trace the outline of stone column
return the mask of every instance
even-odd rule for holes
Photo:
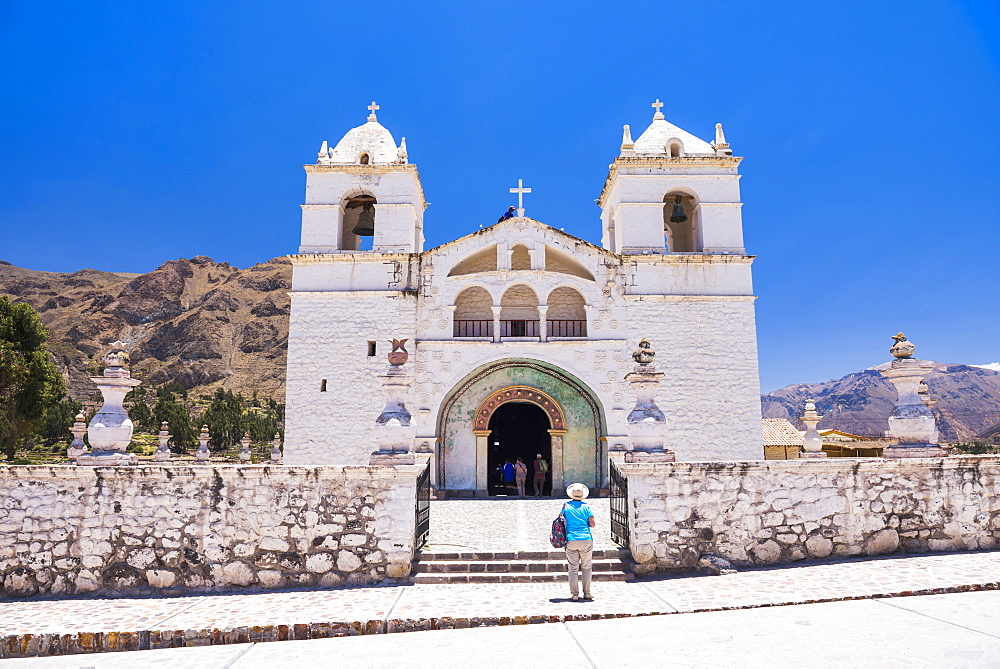
[[[488,493],[488,451],[490,430],[473,430],[476,440],[476,490]]]
[[[87,449],[86,445],[83,440],[83,436],[87,433],[87,428],[84,415],[81,410],[76,416],[74,423],[69,431],[75,436],[67,450],[67,457],[75,463],[79,455],[86,453]]]
[[[548,307],[547,305],[539,305],[537,309],[539,316],[539,335],[540,341],[547,341],[547,320],[546,316]]]
[[[270,454],[270,460],[269,464],[274,465],[278,465],[282,463],[281,438],[279,433],[275,433],[274,437],[272,441],[272,446]]]
[[[551,437],[551,462],[552,484],[552,496],[561,495],[565,485],[564,477],[563,448],[563,438],[566,434],[566,430],[547,430]]]
[[[632,358],[638,363],[630,373],[625,376],[625,380],[631,384],[637,398],[635,406],[626,419],[626,431],[632,443],[632,450],[626,453],[625,461],[629,463],[650,462],[675,462],[675,454],[665,447],[668,434],[668,428],[665,416],[655,403],[654,395],[665,373],[656,371],[654,363],[655,352],[648,339],[642,339]]]
[[[801,458],[824,458],[828,455],[822,450],[823,440],[816,428],[818,423],[822,417],[816,410],[814,400],[810,399],[806,403],[804,411],[800,419],[806,426],[806,432],[804,436],[804,444]]]
[[[77,464],[87,466],[105,466],[138,465],[138,456],[126,452],[133,434],[133,424],[123,406],[124,397],[133,388],[140,385],[140,381],[132,379],[126,365],[129,359],[123,342],[117,341],[111,344],[111,351],[105,356],[106,366],[103,372],[103,376],[90,378],[101,391],[105,403],[91,421],[88,427],[88,438],[92,449],[90,453],[77,455]]]
[[[500,316],[502,307],[498,306],[491,307],[493,315],[493,342],[500,342],[500,335],[501,331],[500,326]]]
[[[210,460],[210,451],[208,447],[208,442],[210,438],[209,430],[207,425],[203,425],[198,436],[199,446],[196,453],[197,462],[201,464],[208,464]]]
[[[246,431],[244,436],[241,440],[241,450],[239,454],[239,459],[241,464],[250,464],[252,456],[250,447],[252,442],[249,431]]]
[[[168,462],[171,456],[168,443],[172,435],[169,434],[168,426],[168,422],[162,421],[158,436],[158,447],[153,458],[157,462]]]
[[[415,463],[413,448],[413,442],[416,435],[416,425],[404,402],[414,381],[404,367],[409,355],[405,349],[405,340],[392,339],[393,349],[388,355],[389,364],[386,372],[379,377],[387,402],[382,412],[376,419],[376,439],[378,447],[370,456],[370,465],[411,465]]]
[[[892,383],[897,393],[897,400],[888,420],[890,435],[898,440],[898,444],[884,449],[883,456],[887,458],[944,457],[948,453],[937,444],[938,433],[934,416],[919,394],[920,386],[924,378],[934,368],[934,363],[912,358],[916,347],[900,333],[892,338],[897,341],[889,351],[895,358],[887,369],[880,370],[880,374]]]

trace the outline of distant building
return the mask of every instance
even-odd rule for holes
[[[804,431],[799,431],[788,419],[763,418],[762,427],[765,460],[781,460],[798,459],[802,450]]]

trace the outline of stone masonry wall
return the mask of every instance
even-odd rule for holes
[[[0,466],[0,598],[97,593],[104,594],[201,591],[245,587],[333,586],[344,583],[371,583],[408,576],[413,552],[415,485],[420,466],[379,467],[147,466],[128,468],[98,468],[67,466]]]
[[[891,460],[846,459],[618,465],[628,478],[632,554],[640,573],[696,567],[701,554],[714,553],[737,565],[767,565],[813,558],[952,550],[991,549],[1000,545],[1000,456],[971,456],[933,459]]]

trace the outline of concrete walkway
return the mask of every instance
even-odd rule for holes
[[[144,651],[136,654],[111,654],[0,661],[3,668],[88,667],[95,669],[131,666],[201,669],[318,666],[370,667],[507,667],[521,665],[542,667],[789,667],[818,666],[859,667],[987,667],[1000,665],[1000,592],[978,592],[800,605],[678,615],[555,624],[437,631],[408,634]]]
[[[517,626],[532,623],[560,623],[612,618],[780,606],[792,604],[1000,589],[1000,551],[987,551],[823,562],[749,571],[721,577],[682,577],[594,584],[595,602],[570,602],[566,584],[435,584],[130,599],[78,598],[0,602],[0,652],[12,657],[97,651],[168,648],[181,646],[237,644],[250,641],[277,641],[471,627]],[[68,666],[90,666],[100,655],[76,656]],[[906,606],[906,598],[882,604]]]

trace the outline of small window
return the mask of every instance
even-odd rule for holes
[[[370,162],[369,154],[367,153],[362,153],[359,160],[360,164],[364,165],[368,165]]]
[[[322,379],[321,381],[320,392],[327,392],[327,379]]]
[[[376,341],[367,341],[367,357],[375,357],[377,353],[376,348]]]

